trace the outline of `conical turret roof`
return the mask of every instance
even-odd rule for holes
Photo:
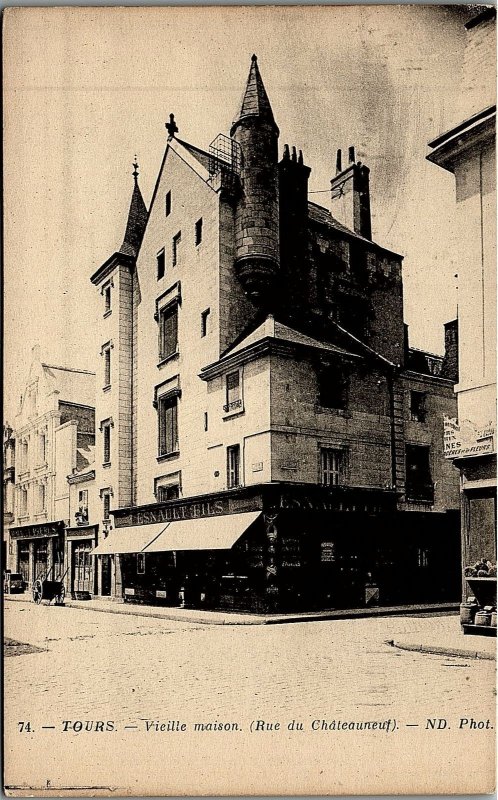
[[[119,252],[125,255],[136,257],[138,254],[145,229],[148,215],[147,209],[138,184],[138,174],[135,169],[134,178],[134,187],[130,204],[125,235],[121,246]]]
[[[252,55],[251,65],[239,112],[232,124],[232,133],[237,124],[247,117],[258,116],[263,120],[272,124],[277,127],[275,121],[269,99],[260,74],[256,55]]]

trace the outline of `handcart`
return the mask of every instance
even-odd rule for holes
[[[47,575],[44,579],[36,579],[33,585],[32,593],[33,601],[37,604],[41,604],[42,600],[48,600],[49,604],[54,600],[54,605],[63,605],[65,597],[64,579],[67,573],[67,569],[66,571],[60,580],[49,580]]]

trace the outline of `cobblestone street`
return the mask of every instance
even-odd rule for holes
[[[116,770],[116,754],[138,760],[135,776],[154,775],[161,793],[185,776],[161,761],[175,757],[180,768],[186,758],[194,777],[202,769],[202,784],[220,791],[215,774],[205,774],[210,760],[223,759],[220,781],[241,748],[249,748],[263,763],[269,757],[287,765],[291,786],[297,791],[312,768],[318,786],[330,786],[340,774],[331,779],[331,758],[337,766],[348,752],[352,759],[361,739],[371,757],[380,745],[388,753],[394,742],[410,740],[413,746],[397,750],[400,772],[417,758],[429,757],[434,748],[454,737],[447,766],[454,765],[467,747],[479,746],[482,757],[492,760],[493,736],[485,730],[459,729],[460,719],[493,720],[493,662],[440,656],[397,650],[384,642],[402,634],[427,630],[448,623],[448,617],[400,617],[340,620],[272,626],[208,626],[20,602],[6,604],[5,635],[42,650],[6,659],[7,783],[16,784],[18,768],[25,782],[42,762],[50,786],[71,785],[71,772],[78,757],[80,785],[133,786],[127,766],[123,785]],[[391,734],[324,731],[321,721],[389,720],[399,728]],[[191,733],[195,723],[237,723],[232,733]],[[112,722],[112,731],[74,732],[73,721]],[[145,720],[186,724],[186,731],[146,732]],[[427,718],[445,718],[450,730],[426,731]],[[249,732],[250,724],[259,721],[282,727]],[[374,787],[380,764],[354,768],[370,772]],[[293,720],[303,722],[303,732],[289,732],[287,726]],[[57,750],[62,742],[71,759],[61,763]],[[307,763],[296,761],[297,752],[309,754]],[[257,769],[251,776],[255,789],[260,788]],[[312,721],[318,720],[320,729],[310,735]],[[30,722],[30,730],[21,732],[20,722]],[[307,745],[294,752],[293,742]]]

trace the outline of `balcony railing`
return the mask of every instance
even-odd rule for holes
[[[224,405],[222,410],[226,413],[237,409],[242,408],[242,399],[238,399]]]
[[[407,500],[418,502],[423,502],[434,503],[434,483],[430,482],[425,483],[406,483],[406,496]]]

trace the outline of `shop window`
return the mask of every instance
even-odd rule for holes
[[[163,502],[178,499],[180,495],[180,488],[178,484],[173,485],[159,486],[157,488],[157,498],[158,502]]]
[[[327,448],[321,448],[321,484],[327,486],[339,485],[341,482],[341,476],[343,465],[344,452],[340,450]]]
[[[137,574],[145,574],[145,554],[143,553],[137,553],[136,557],[137,559]]]
[[[428,549],[419,547],[417,550],[417,564],[419,568],[424,569],[429,566]]]
[[[238,370],[226,375],[226,403],[224,407],[224,412],[229,412],[241,408],[242,404],[240,380],[240,373]]]
[[[209,308],[202,312],[201,317],[201,337],[205,337],[207,335],[208,331],[208,321],[210,313],[210,308]]]
[[[172,265],[174,266],[178,263],[179,253],[179,249],[181,241],[181,230],[173,237],[172,244]]]
[[[195,224],[195,245],[198,246],[202,241],[203,220],[201,217]]]
[[[408,500],[428,502],[433,502],[434,498],[434,486],[431,475],[430,458],[430,447],[421,445],[406,445],[406,496]]]
[[[410,391],[410,416],[412,421],[425,422],[426,416],[426,393],[417,391]]]
[[[158,320],[159,324],[159,359],[161,361],[171,356],[177,352],[178,348],[178,308],[177,303],[173,303],[159,312]]]
[[[166,192],[165,201],[165,216],[168,217],[171,213],[171,191]]]
[[[159,397],[157,401],[159,434],[158,455],[163,456],[178,452],[179,447],[178,440],[177,410],[178,406],[178,396],[173,397],[169,396]]]
[[[165,252],[163,248],[156,256],[157,262],[157,279],[159,280],[164,277],[165,273]]]
[[[347,376],[343,373],[341,369],[334,367],[325,367],[320,370],[319,377],[319,405],[324,408],[343,410],[346,408],[348,383]]]
[[[233,445],[227,448],[227,484],[228,488],[234,488],[240,486],[240,445]]]

